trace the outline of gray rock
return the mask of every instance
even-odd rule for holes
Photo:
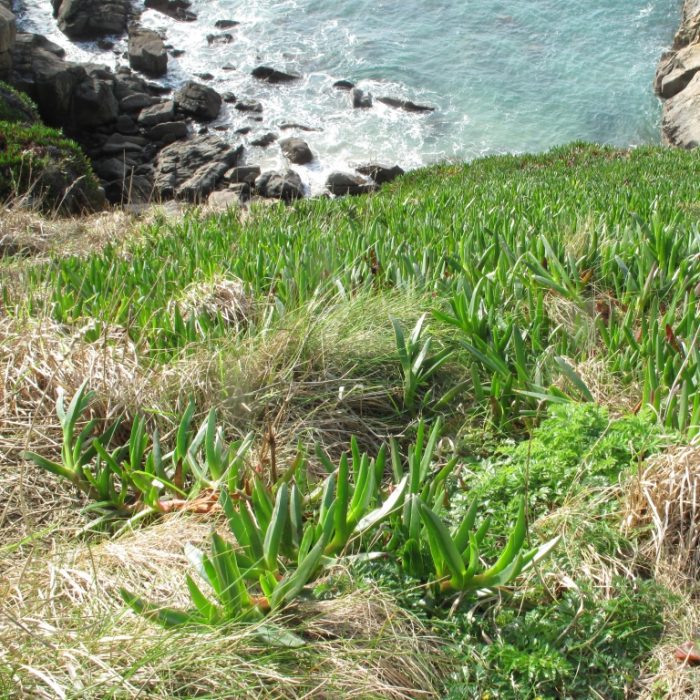
[[[655,90],[661,97],[668,98],[672,97],[685,88],[700,69],[700,45],[694,44],[675,52],[671,52],[660,62],[655,79]]]
[[[241,23],[235,20],[225,19],[215,21],[215,27],[221,29],[229,29],[237,26]]]
[[[257,113],[261,113],[263,110],[263,105],[259,101],[255,100],[241,100],[236,103],[235,108],[240,111]]]
[[[303,197],[303,185],[301,179],[297,173],[291,170],[287,170],[282,172],[272,171],[268,171],[260,175],[255,181],[255,186],[258,193],[263,197],[281,199],[287,202]]]
[[[211,34],[207,35],[207,42],[209,46],[216,45],[224,45],[232,43],[234,38],[232,34],[228,33],[222,33],[220,34]]]
[[[141,127],[148,128],[164,122],[173,122],[175,115],[175,106],[173,101],[171,100],[143,109],[139,115],[138,119],[138,123]]]
[[[157,32],[147,29],[135,28],[130,30],[128,44],[129,63],[132,68],[152,77],[159,77],[167,73],[168,55],[161,37]]]
[[[125,153],[140,154],[143,152],[145,146],[149,141],[141,136],[133,135],[128,135],[113,133],[107,140],[101,149],[104,154],[121,154]]]
[[[96,174],[104,180],[109,181],[121,180],[134,170],[136,163],[125,158],[110,157],[93,161],[93,168]]]
[[[295,129],[307,132],[318,132],[323,130],[321,129],[307,126],[302,124],[296,123],[283,123],[279,125],[279,130],[288,130]]]
[[[697,73],[692,79],[686,88],[669,99],[664,103],[662,119],[662,135],[664,142],[670,145],[686,148],[696,148],[700,143],[700,98],[700,73]]]
[[[239,206],[241,200],[240,197],[241,191],[237,189],[226,189],[228,190],[215,191],[210,194],[207,201],[207,206],[214,211],[226,211],[227,209]]]
[[[186,138],[188,134],[188,128],[186,122],[182,121],[172,121],[158,124],[148,131],[148,138],[162,144],[168,144],[178,140]]]
[[[79,128],[98,126],[115,122],[119,113],[119,104],[113,92],[111,82],[94,78],[89,78],[79,83],[74,92],[74,114],[75,126]]]
[[[197,15],[190,10],[191,4],[188,0],[145,0],[145,7],[159,12],[179,21],[186,21],[188,22],[197,20]]]
[[[313,160],[313,154],[305,141],[296,137],[290,137],[280,141],[279,144],[282,151],[286,158],[292,163],[300,165],[308,163]]]
[[[333,83],[334,88],[347,91],[351,90],[355,88],[355,84],[350,81],[346,80],[339,80]]]
[[[291,82],[300,79],[301,76],[283,72],[268,66],[257,66],[252,72],[252,76],[258,79],[271,83],[280,83]]]
[[[230,183],[245,183],[254,184],[256,179],[261,173],[261,169],[257,166],[238,166],[231,169],[225,173],[224,178],[226,180]]]
[[[176,92],[174,97],[176,108],[186,114],[202,120],[211,120],[217,117],[220,111],[222,103],[222,98],[216,91],[209,87],[192,81],[188,81]]]
[[[336,171],[330,173],[326,181],[326,187],[333,195],[356,195],[368,193],[375,189],[374,185],[365,181],[362,177],[349,173]]]
[[[182,198],[191,201],[203,201],[223,177],[224,173],[237,164],[244,152],[241,146],[236,147],[214,136],[208,135],[201,135],[186,141],[174,143],[161,150],[156,159],[155,189],[162,198]]]
[[[11,52],[14,46],[16,38],[16,22],[15,15],[8,9],[0,5],[0,76],[8,76],[12,65],[12,56]]]
[[[119,107],[122,112],[137,112],[145,108],[158,104],[158,98],[152,96],[141,92],[136,92],[123,97],[119,102]]]
[[[133,134],[137,132],[136,124],[130,116],[126,114],[120,114],[116,121],[115,127],[118,132],[124,134]]]
[[[114,34],[119,35],[125,32],[130,11],[130,0],[56,0],[54,8],[57,4],[57,17],[59,29],[69,37],[73,39],[93,39],[101,36]]]
[[[268,132],[250,141],[250,144],[253,146],[261,147],[265,148],[273,143],[277,140],[277,135],[271,132]]]
[[[222,98],[225,103],[230,104],[235,104],[237,100],[237,99],[236,95],[232,92],[229,91],[222,93]]]
[[[377,101],[396,109],[401,109],[405,111],[417,113],[422,112],[431,112],[435,111],[435,108],[430,106],[417,104],[409,100],[404,100],[392,97],[383,96],[375,98]]]
[[[355,168],[358,172],[371,178],[376,183],[379,185],[393,181],[397,177],[404,174],[404,170],[400,166],[396,165],[392,167],[379,164],[366,164]]]
[[[362,109],[371,108],[373,103],[372,96],[370,93],[366,93],[362,90],[358,88],[353,88],[350,92],[350,97],[353,108]]]

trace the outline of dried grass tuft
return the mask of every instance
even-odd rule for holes
[[[662,453],[651,458],[637,478],[630,481],[626,496],[624,526],[627,532],[640,531],[645,539],[641,550],[653,563],[657,571],[669,566],[689,581],[697,580],[700,569],[700,446],[675,446]]]
[[[256,310],[254,298],[246,289],[241,279],[220,279],[204,282],[195,283],[186,288],[182,297],[177,304],[180,312],[184,319],[191,315],[196,318],[205,315],[211,318],[219,317],[227,324],[237,329],[248,324],[253,319]]]

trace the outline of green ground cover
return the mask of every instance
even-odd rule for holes
[[[651,698],[700,688],[693,670],[672,668],[673,644],[685,641],[697,615],[688,571],[665,574],[652,547],[654,527],[630,496],[646,467],[675,449],[691,450],[700,426],[698,155],[656,148],[614,149],[575,143],[543,155],[497,157],[415,171],[370,197],[306,201],[214,216],[195,210],[176,222],[161,219],[80,254],[2,261],[2,352],[5,398],[4,534],[0,551],[10,605],[0,636],[15,636],[0,659],[0,688],[59,688],[69,697],[240,697]],[[56,393],[75,396],[85,380],[95,395],[67,418],[56,415]],[[527,552],[557,541],[545,559],[529,562]],[[119,417],[124,420],[99,443],[90,443]],[[528,526],[517,534],[520,503]],[[46,659],[46,642],[62,652]]]

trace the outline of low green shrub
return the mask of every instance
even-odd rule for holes
[[[40,122],[40,117],[36,106],[29,97],[6,83],[0,81],[0,122],[6,122],[31,124]]]
[[[75,142],[65,138],[61,132],[37,123],[27,125],[19,122],[0,121],[0,199],[9,199],[15,197],[27,197],[33,205],[46,212],[76,213],[100,209],[104,204],[104,193],[99,184],[86,157]]]

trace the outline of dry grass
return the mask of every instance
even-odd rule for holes
[[[178,304],[179,310],[184,319],[192,314],[195,318],[205,315],[211,318],[219,318],[237,331],[252,321],[256,311],[254,299],[239,279],[217,279],[205,282],[193,284],[186,288]]]
[[[644,539],[643,550],[657,571],[670,566],[689,583],[696,581],[700,570],[700,446],[676,446],[650,459],[643,470],[628,486],[625,510],[625,526],[629,532],[642,530]]]
[[[184,573],[189,567],[182,552],[184,541],[203,546],[209,535],[210,523],[180,514],[115,541],[72,546],[58,537],[40,557],[29,554],[2,579],[3,608],[0,612],[0,690],[7,688],[9,697],[162,698],[203,696],[221,698],[409,698],[438,697],[439,681],[447,666],[438,644],[410,615],[399,609],[379,591],[354,591],[332,601],[301,601],[271,622],[290,628],[309,643],[296,650],[275,647],[263,642],[252,627],[202,633],[166,632],[125,611],[117,592],[121,585],[172,605],[187,604]]]

